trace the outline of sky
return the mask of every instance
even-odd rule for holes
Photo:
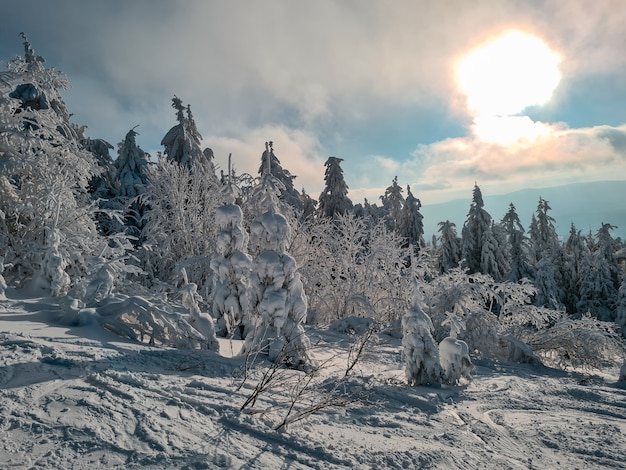
[[[323,189],[324,163],[329,156],[340,157],[353,202],[376,201],[395,177],[426,205],[470,196],[476,182],[484,194],[500,194],[529,187],[546,187],[578,182],[626,179],[626,8],[623,0],[567,1],[467,0],[355,0],[333,1],[276,0],[234,1],[194,0],[0,0],[0,59],[5,63],[24,51],[19,33],[25,31],[37,54],[68,76],[71,86],[63,95],[76,124],[88,126],[87,135],[117,144],[136,125],[138,145],[155,156],[163,136],[176,122],[170,99],[175,95],[190,106],[205,146],[213,149],[218,166],[225,169],[230,152],[237,172],[256,175],[265,141],[273,140],[275,153],[284,167],[297,177],[295,185],[315,196]],[[504,54],[473,66],[475,92],[460,81],[459,71],[469,56],[513,32],[534,38],[547,51],[547,66],[538,52],[501,43]],[[523,98],[527,87],[536,82],[548,90],[515,106],[499,107],[513,97]],[[510,136],[512,127],[527,133]]]

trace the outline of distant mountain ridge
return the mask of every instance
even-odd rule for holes
[[[502,195],[491,195],[483,193],[484,207],[496,222],[499,222],[507,211],[510,203],[514,204],[524,228],[527,232],[532,215],[536,210],[540,196],[547,201],[552,209],[549,213],[554,219],[558,235],[566,239],[572,222],[585,235],[591,230],[594,235],[602,223],[609,223],[618,227],[611,232],[614,238],[620,237],[626,240],[626,181],[602,181],[587,183],[576,183],[554,187],[524,189]],[[437,222],[449,220],[455,223],[459,237],[472,200],[472,188],[468,188],[468,198],[455,200],[442,203],[423,206],[420,211],[424,217],[425,240],[429,242],[433,234],[438,234]]]

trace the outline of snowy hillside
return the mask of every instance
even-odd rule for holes
[[[271,393],[261,395],[258,404],[239,412],[268,363],[264,363],[241,387],[244,358],[234,356],[242,342],[220,339],[220,355],[210,351],[154,348],[123,340],[97,325],[64,327],[54,321],[58,312],[54,299],[21,298],[11,289],[0,305],[0,466],[4,469],[170,469],[233,468],[237,469],[444,468],[625,468],[626,430],[626,384],[617,382],[616,368],[588,375],[526,365],[477,360],[472,382],[460,386],[435,388],[406,386],[399,339],[383,333],[343,384],[362,399],[350,406],[324,408],[280,432],[272,430],[286,410]],[[353,336],[323,328],[307,331],[313,344],[312,355],[319,361],[331,359],[315,380],[321,390],[343,373]],[[300,371],[280,371],[297,377]]]

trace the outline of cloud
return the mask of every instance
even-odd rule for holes
[[[3,4],[3,27],[0,33],[0,57],[7,59],[22,51],[18,32],[26,30],[37,52],[47,58],[47,64],[65,71],[74,87],[66,95],[76,123],[89,125],[89,135],[118,143],[132,126],[140,124],[138,143],[152,153],[176,119],[169,102],[174,94],[190,105],[207,146],[214,149],[219,164],[225,168],[227,153],[232,152],[237,169],[256,175],[264,142],[272,139],[282,165],[298,177],[296,185],[314,193],[323,187],[323,161],[336,152],[325,138],[340,128],[358,131],[337,137],[345,141],[367,134],[358,123],[393,122],[396,109],[447,109],[460,122],[469,122],[467,109],[454,81],[454,68],[466,52],[509,29],[521,29],[542,38],[564,58],[561,65],[565,87],[570,77],[595,73],[625,75],[626,11],[619,0],[588,0],[520,2],[516,0],[486,1],[451,0],[442,2],[408,0],[359,2],[268,0],[233,2],[206,0],[110,0],[105,2],[25,0]],[[416,137],[414,157],[404,162],[384,154],[375,159],[353,155],[340,155],[351,168],[345,175],[355,203],[364,195],[376,200],[397,173],[401,182],[425,192],[422,199],[466,192],[475,181],[504,189],[519,184],[562,181],[572,177],[599,178],[624,174],[620,149],[624,149],[623,128],[565,129],[546,123],[553,130],[530,147],[507,149],[466,136],[420,146]]]
[[[465,193],[476,182],[493,194],[503,193],[526,187],[552,186],[577,181],[602,181],[622,178],[626,171],[626,162],[624,151],[626,144],[626,125],[618,127],[601,126],[579,129],[560,128],[555,126],[549,134],[538,137],[532,144],[522,143],[511,145],[506,147],[482,141],[474,137],[448,139],[429,145],[419,146],[414,153],[414,160],[403,165],[400,172],[407,181],[413,177],[417,188],[425,189],[429,187],[440,188],[425,192],[424,199],[432,198],[432,202],[450,198],[457,193]]]

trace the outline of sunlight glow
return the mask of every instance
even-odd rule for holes
[[[512,31],[466,55],[459,63],[457,71],[458,88],[467,98],[467,106],[475,118],[473,129],[476,135],[483,140],[500,143],[503,145],[520,140],[530,142],[549,131],[550,127],[540,123],[536,123],[526,116],[518,116],[526,107],[543,105],[549,101],[560,81],[561,75],[559,70],[560,56],[549,48],[541,39],[519,31]]]
[[[539,137],[548,135],[552,131],[551,127],[543,123],[534,121],[527,116],[480,116],[475,118],[472,129],[475,135],[483,142],[494,143],[504,146],[511,146],[517,143],[523,145],[531,144]]]

